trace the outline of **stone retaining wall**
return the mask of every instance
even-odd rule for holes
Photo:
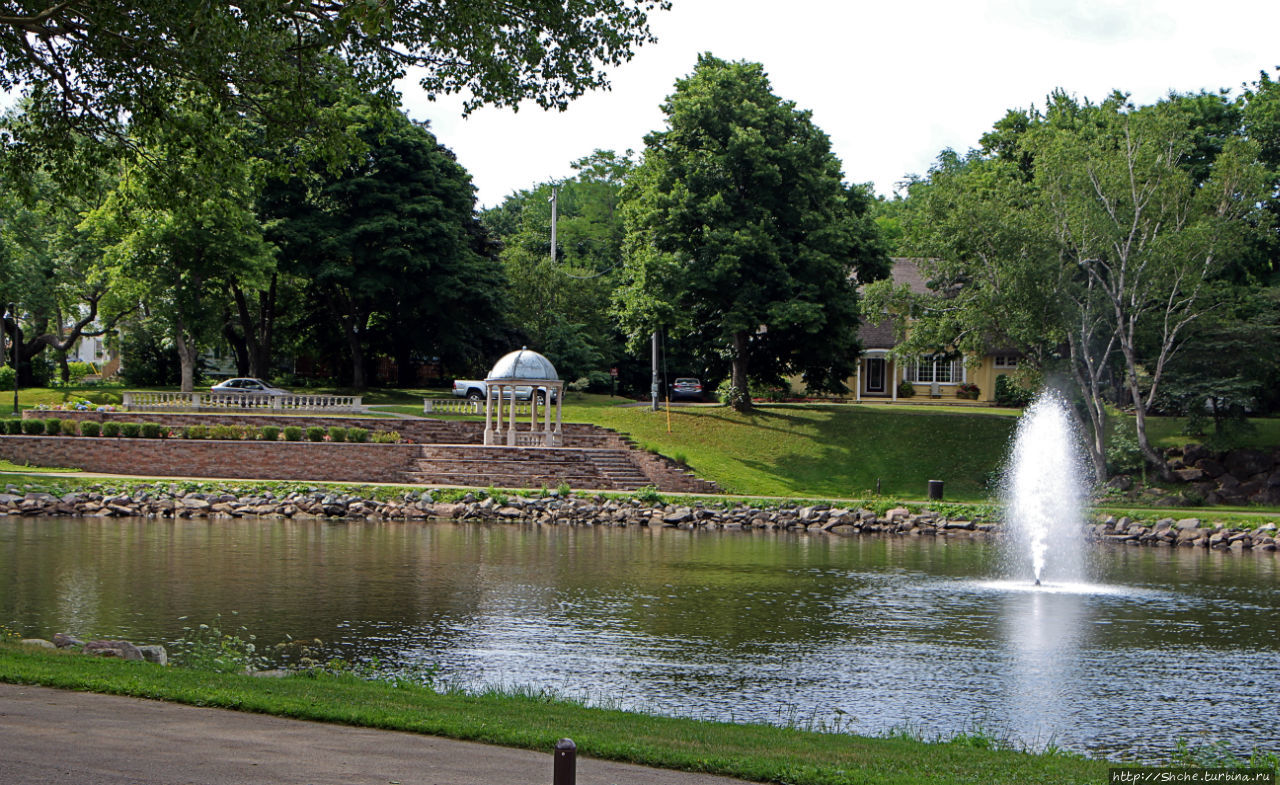
[[[439,502],[432,490],[406,491],[388,499],[375,499],[318,489],[305,492],[240,494],[223,491],[183,491],[160,482],[118,490],[105,489],[76,492],[57,497],[47,493],[0,493],[0,516],[59,516],[232,519],[257,518],[388,520],[418,521],[432,519],[537,525],[670,527],[691,530],[754,530],[840,536],[864,535],[988,539],[1002,535],[999,522],[946,516],[927,509],[913,512],[904,507],[878,512],[866,508],[786,504],[769,508],[740,502],[709,504],[664,503],[635,497],[561,496],[554,490],[538,497],[502,496],[480,499],[470,492],[457,502]],[[1084,526],[1079,536],[1109,545],[1198,548],[1273,556],[1277,552],[1276,525],[1270,522],[1252,530],[1232,529],[1195,519],[1162,519],[1150,525],[1124,518],[1108,518]]]

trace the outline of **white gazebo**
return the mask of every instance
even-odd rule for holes
[[[564,382],[560,380],[554,366],[545,356],[524,347],[501,358],[494,366],[484,381],[486,394],[484,444],[489,445],[558,447],[563,445],[562,422],[562,407]],[[517,430],[517,398],[527,398],[530,416],[530,429],[526,431]],[[543,422],[539,422],[539,406],[544,409]],[[553,429],[552,409],[555,413]]]

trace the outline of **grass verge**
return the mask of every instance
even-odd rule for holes
[[[945,742],[928,742],[902,736],[877,738],[758,725],[741,725],[662,717],[589,707],[535,693],[457,694],[341,676],[292,676],[280,679],[265,679],[100,659],[0,644],[0,681],[141,697],[335,723],[414,732],[550,752],[557,738],[573,737],[581,754],[598,758],[792,785],[931,785],[935,783],[1059,784],[1104,782],[1108,763],[1067,754],[1035,754],[1009,749],[981,734],[966,734]]]

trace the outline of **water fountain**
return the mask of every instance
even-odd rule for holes
[[[1004,475],[1003,490],[1006,523],[1011,533],[1009,555],[1016,571],[1023,574],[1028,555],[1035,587],[1045,585],[1051,580],[1061,584],[1085,580],[1085,568],[1081,526],[1086,493],[1085,470],[1068,404],[1058,392],[1047,390],[1039,395],[1019,421],[1012,453]]]

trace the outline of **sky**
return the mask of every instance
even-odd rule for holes
[[[481,206],[494,206],[515,191],[573,175],[570,164],[597,149],[642,151],[644,134],[664,126],[660,106],[679,78],[691,73],[699,53],[763,63],[777,95],[811,112],[815,123],[828,134],[849,183],[873,182],[877,192],[888,197],[909,174],[924,174],[943,149],[969,150],[1008,109],[1041,105],[1055,87],[1095,101],[1120,88],[1140,103],[1151,103],[1171,91],[1235,89],[1280,65],[1280,4],[1272,0],[901,0],[672,0],[673,10],[653,13],[650,24],[659,41],[641,47],[631,61],[608,70],[613,89],[584,95],[563,112],[545,111],[530,103],[519,110],[484,108],[464,118],[458,96],[431,102],[410,78],[400,82],[404,107],[413,119],[429,120],[437,136],[472,174]]]
[[[925,174],[942,149],[968,150],[1008,109],[1044,105],[1044,96],[1059,86],[1080,98],[1100,100],[1117,88],[1129,93],[1137,103],[1151,103],[1171,91],[1235,89],[1280,65],[1280,4],[1270,0],[1086,0],[903,0],[875,3],[852,0],[675,0],[671,11],[652,14],[651,26],[659,42],[641,47],[631,61],[609,70],[612,89],[580,97],[564,112],[547,112],[531,104],[517,110],[484,108],[463,119],[460,99],[451,97],[432,102],[410,81],[401,82],[406,112],[415,119],[430,121],[435,134],[471,173],[482,205],[492,207],[517,190],[573,175],[569,164],[597,149],[642,150],[644,134],[663,127],[660,105],[679,79],[691,72],[701,51],[724,59],[762,62],[777,95],[811,112],[815,123],[827,133],[850,183],[873,182],[878,193],[889,196],[908,174]]]

